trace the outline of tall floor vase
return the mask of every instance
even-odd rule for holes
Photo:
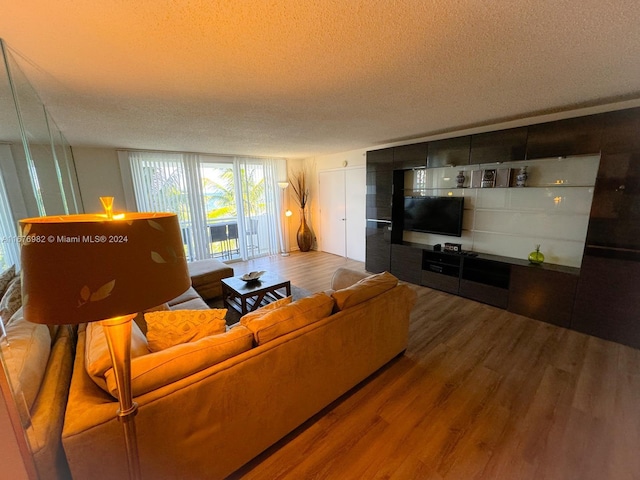
[[[301,208],[301,223],[299,228],[297,232],[297,241],[300,251],[305,252],[309,251],[311,247],[312,243],[312,234],[310,229],[306,221],[305,210]]]

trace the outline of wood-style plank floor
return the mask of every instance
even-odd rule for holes
[[[640,351],[510,313],[493,307],[420,286],[413,286],[419,297],[411,317],[409,346],[405,353],[231,476],[235,479],[424,479],[447,480],[485,479],[622,480],[640,479]],[[296,253],[288,257],[270,257],[232,265],[238,275],[251,270],[275,270],[290,278],[293,284],[311,291],[327,289],[333,271],[341,266],[364,271],[364,264],[321,252]]]

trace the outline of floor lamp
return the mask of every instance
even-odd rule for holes
[[[113,365],[118,389],[119,409],[116,414],[122,425],[130,479],[141,478],[134,418],[138,409],[131,392],[130,350],[131,346],[131,320],[136,313],[161,304],[181,294],[189,288],[190,282],[177,215],[167,213],[130,213],[113,215],[110,200],[104,215],[87,214],[43,217],[24,219],[19,222],[23,241],[21,249],[23,312],[26,320],[43,324],[77,324],[99,320],[103,326]]]
[[[283,250],[281,253],[282,256],[289,256],[288,239],[288,230],[284,221],[281,221],[281,234],[282,246]],[[289,187],[289,182],[278,182],[278,185],[281,190],[281,205],[280,209],[282,213],[283,211],[288,223],[288,219],[291,215],[291,211],[289,210],[284,211],[285,205],[284,206],[285,194],[285,190]],[[280,219],[284,218],[283,217],[281,212]]]

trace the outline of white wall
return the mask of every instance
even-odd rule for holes
[[[114,211],[126,211],[125,196],[116,149],[85,147],[73,147],[73,153],[81,196],[86,213],[95,213],[103,211],[99,196],[114,196]]]

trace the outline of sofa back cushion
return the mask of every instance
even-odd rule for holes
[[[85,362],[87,372],[94,382],[102,388],[106,390],[105,373],[108,369],[113,368],[103,327],[99,322],[92,322],[87,324],[86,331]],[[131,322],[131,359],[150,353],[146,338],[135,322]]]
[[[49,357],[51,346],[51,339],[47,326],[26,321],[23,317],[20,307],[11,318],[6,328],[7,339],[0,342],[1,351],[20,415],[23,426],[27,426],[30,421],[30,412],[38,395],[42,381],[44,377]]]
[[[9,283],[5,291],[0,300],[0,317],[5,327],[6,327],[11,320],[14,314],[22,306],[21,285],[21,278],[16,275]]]
[[[138,396],[177,381],[248,350],[252,348],[252,333],[244,327],[238,325],[224,333],[205,337],[196,341],[181,344],[156,352],[134,358],[131,362],[131,386],[133,395]],[[107,391],[117,398],[117,389],[113,367],[105,372]]]
[[[240,323],[253,332],[255,344],[260,345],[329,316],[333,310],[334,300],[324,292],[320,292],[275,309],[270,305],[249,313],[242,317]]]
[[[0,299],[3,296],[9,284],[16,276],[16,269],[14,264],[1,273],[0,274]]]
[[[398,279],[394,276],[387,272],[382,273],[369,276],[346,288],[334,291],[331,295],[335,301],[337,310],[340,311],[359,304],[391,289],[398,284]]]

